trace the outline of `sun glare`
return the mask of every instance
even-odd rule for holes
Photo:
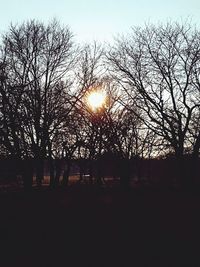
[[[105,104],[106,100],[106,93],[104,91],[100,91],[101,90],[97,91],[94,91],[89,93],[87,97],[87,100],[88,104],[93,111],[95,111],[100,108]]]

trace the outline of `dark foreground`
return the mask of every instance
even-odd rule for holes
[[[75,186],[64,190],[50,191],[46,189],[29,193],[20,192],[3,194],[0,195],[0,229],[1,233],[0,240],[1,245],[0,252],[0,266],[4,267],[23,266],[29,267],[36,266],[67,266],[71,267],[76,266],[99,267],[123,266],[200,266],[200,193],[179,192],[163,190],[145,190],[139,189],[126,192],[117,189],[101,190]]]

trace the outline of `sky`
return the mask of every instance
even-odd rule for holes
[[[200,0],[0,0],[1,13],[0,18],[0,32],[3,33],[7,31],[10,23],[20,23],[30,19],[37,19],[46,23],[53,18],[57,18],[61,24],[68,25],[75,36],[75,39],[79,42],[90,42],[94,40],[102,42],[111,42],[117,34],[128,33],[132,26],[144,26],[144,24],[149,22],[156,23],[170,21],[183,21],[187,19],[191,20],[195,24],[200,25]]]

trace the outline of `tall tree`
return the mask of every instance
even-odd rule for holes
[[[199,91],[200,38],[200,34],[197,30],[187,23],[183,25],[169,23],[166,25],[160,25],[156,27],[152,25],[141,28],[133,28],[131,34],[126,38],[119,38],[116,44],[107,55],[112,68],[113,74],[120,84],[127,98],[126,104],[130,107],[136,106],[140,111],[140,117],[149,129],[150,129],[165,142],[166,146],[170,146],[173,150],[178,160],[180,175],[184,175],[181,169],[183,169],[183,158],[189,149],[198,156],[199,152],[199,145],[198,136],[197,134],[194,141],[194,135],[192,135],[194,118],[198,118],[199,101],[196,97]]]
[[[16,106],[14,114],[17,114],[20,134],[20,137],[26,145],[26,151],[21,148],[22,152],[22,157],[31,156],[37,159],[37,181],[40,185],[43,175],[43,166],[42,161],[47,156],[51,157],[52,136],[61,125],[67,114],[68,106],[68,97],[72,79],[71,70],[75,61],[75,52],[73,48],[72,35],[68,27],[61,27],[57,21],[53,20],[48,25],[32,20],[16,26],[11,25],[9,31],[3,38],[2,56],[7,64],[7,86],[13,96]],[[10,132],[16,133],[16,122],[12,125],[10,117],[9,120]],[[3,89],[1,93],[4,102],[8,96]],[[14,144],[15,149],[20,145]],[[19,143],[19,138],[15,140]],[[11,95],[8,100],[11,101]]]

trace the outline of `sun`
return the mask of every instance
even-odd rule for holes
[[[105,105],[106,101],[106,93],[104,91],[98,90],[99,91],[94,91],[90,92],[87,96],[87,102],[90,108],[94,111],[98,110],[99,109]]]

